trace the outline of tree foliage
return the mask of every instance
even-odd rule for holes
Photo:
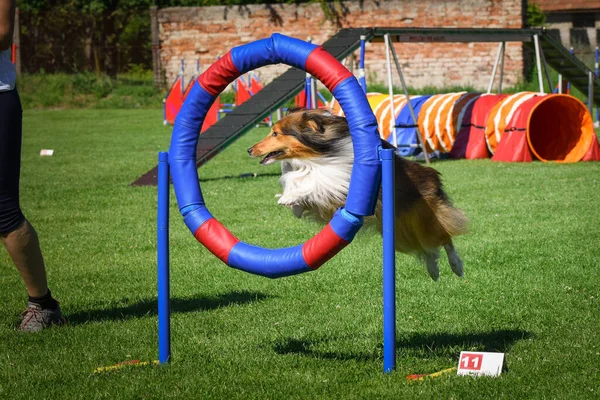
[[[98,74],[105,73],[114,76],[119,72],[127,70],[132,64],[150,68],[152,60],[149,7],[155,5],[159,7],[195,6],[304,3],[306,0],[117,0],[18,0],[18,5],[21,15],[21,51],[23,69],[28,72],[37,72],[41,70],[56,72],[94,71]],[[328,19],[336,22],[340,15],[335,5],[322,0],[308,0],[320,3]],[[334,4],[341,4],[341,0],[336,0]]]
[[[151,54],[145,55],[151,48],[148,10],[153,0],[21,0],[18,4],[21,12],[22,56],[26,54],[33,59],[22,63],[27,70],[42,69],[52,71],[93,70],[114,75],[135,58],[144,63],[151,59]]]
[[[533,27],[541,27],[545,25],[547,17],[546,16],[538,5],[534,3],[528,3],[527,8],[527,22],[528,26]]]

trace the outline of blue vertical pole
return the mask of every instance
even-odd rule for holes
[[[394,150],[390,149],[380,149],[380,156],[382,163],[382,199],[383,213],[382,217],[383,229],[383,353],[384,373],[390,373],[396,368],[396,326],[395,287],[395,228],[394,191]]]
[[[311,75],[307,73],[306,76],[304,93],[305,91],[305,108],[309,109],[313,108],[311,100],[312,95],[311,90],[311,83],[312,85],[311,78],[312,80]]]
[[[364,62],[365,58],[365,54],[366,36],[361,34],[360,38],[361,42],[360,47],[359,70],[359,82],[365,94],[367,93],[366,79],[365,74],[365,67]]]
[[[158,331],[159,363],[163,364],[169,362],[171,353],[170,348],[170,293],[169,270],[169,249],[168,245],[169,227],[169,173],[168,152],[159,152],[158,175],[158,200],[157,223],[157,233],[158,289]]]

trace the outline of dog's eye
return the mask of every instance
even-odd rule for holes
[[[272,137],[275,137],[279,134],[277,132],[272,132]]]

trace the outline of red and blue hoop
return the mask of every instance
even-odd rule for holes
[[[230,267],[272,278],[294,275],[316,269],[350,243],[362,225],[363,216],[373,215],[381,180],[383,212],[383,287],[384,372],[391,372],[395,367],[395,263],[394,240],[394,155],[392,149],[381,149],[377,123],[360,85],[354,76],[321,47],[275,33],[271,38],[234,48],[202,74],[194,84],[176,119],[169,153],[159,152],[158,185],[158,217],[157,221],[159,361],[162,365],[170,360],[169,261],[168,236],[169,168],[179,207],[185,223],[199,241]],[[213,217],[206,207],[198,181],[196,165],[196,148],[201,127],[210,106],[225,87],[242,74],[264,65],[283,63],[306,71],[321,81],[333,94],[340,104],[347,118],[354,147],[354,162],[346,205],[335,213],[333,218],[323,230],[302,245],[278,249],[266,249],[241,242]]]
[[[169,163],[174,187],[180,211],[186,224],[197,239],[215,255],[229,266],[251,273],[274,278],[293,275],[317,269],[351,242],[362,225],[363,216],[373,215],[381,178],[380,142],[376,121],[361,87],[355,77],[338,61],[320,46],[274,33],[270,38],[257,41],[234,48],[210,67],[198,78],[176,118],[169,153]],[[247,244],[239,240],[211,215],[205,204],[199,183],[196,165],[196,148],[201,127],[209,108],[219,94],[240,75],[260,67],[278,63],[283,63],[306,71],[321,81],[332,93],[339,102],[347,118],[354,147],[354,162],[346,206],[338,210],[327,226],[315,236],[303,244],[294,247],[275,249],[267,249]]]

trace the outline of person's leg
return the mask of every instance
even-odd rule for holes
[[[37,234],[32,225],[25,218],[20,227],[7,234],[0,234],[3,243],[12,259],[24,282],[30,297],[35,298],[40,298],[44,296],[48,293],[47,281],[45,267],[39,243]]]
[[[18,94],[15,90],[7,92],[0,92],[0,239],[6,248],[25,284],[29,297],[28,307],[22,315],[21,330],[26,331],[37,331],[55,324],[60,324],[65,322],[57,302],[48,288],[45,267],[36,231],[22,213],[19,203],[19,189],[20,161],[22,134],[22,112]]]

